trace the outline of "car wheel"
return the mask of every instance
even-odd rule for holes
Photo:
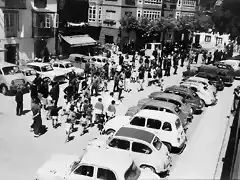
[[[204,100],[200,99],[200,103],[202,107],[206,107],[206,104]]]
[[[1,88],[1,90],[2,94],[7,95],[8,93],[8,89],[6,85],[3,85]]]
[[[156,173],[156,171],[154,167],[147,165],[141,165],[140,168],[144,169],[148,169],[152,171],[154,173]]]
[[[170,153],[172,149],[172,148],[171,144],[164,142],[163,143],[167,148]]]
[[[115,130],[111,129],[107,130],[105,134],[107,135],[111,135],[115,133]]]

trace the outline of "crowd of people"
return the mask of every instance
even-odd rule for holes
[[[157,85],[162,92],[164,89],[164,80],[163,76],[170,76],[173,68],[173,75],[177,74],[179,65],[183,68],[185,60],[189,60],[190,64],[198,61],[199,52],[190,51],[179,44],[176,44],[164,47],[161,56],[158,49],[153,50],[152,57],[145,57],[144,55],[136,53],[130,59],[128,55],[124,56],[120,53],[118,63],[108,60],[103,67],[98,67],[91,62],[87,62],[85,68],[83,75],[76,74],[74,70],[68,74],[67,78],[68,82],[67,87],[63,90],[65,103],[61,106],[58,105],[60,91],[59,82],[50,82],[42,78],[38,73],[32,84],[30,89],[31,103],[31,109],[33,116],[33,123],[30,128],[34,132],[34,136],[38,138],[41,134],[42,122],[42,112],[44,112],[46,118],[52,121],[53,128],[56,128],[60,125],[59,120],[59,116],[63,116],[65,120],[66,132],[67,136],[66,141],[69,141],[70,135],[74,130],[74,125],[79,124],[82,129],[82,134],[86,133],[88,128],[92,127],[97,124],[100,134],[105,122],[112,118],[116,115],[116,106],[122,102],[123,98],[123,92],[128,93],[132,91],[130,84],[133,83],[139,83],[138,91],[143,91],[146,83],[147,86]],[[23,112],[23,93],[20,87],[18,88],[15,99],[17,104],[16,112],[20,116]],[[210,61],[211,53],[203,53],[202,57],[205,59],[202,62],[206,63],[212,61],[212,57]],[[109,94],[109,98],[108,102],[100,96],[101,91]],[[93,105],[91,96],[97,96],[97,102]],[[113,80],[113,90],[109,89],[109,82]],[[214,53],[214,59],[217,59],[221,56]],[[115,94],[117,94],[117,98],[115,98]]]

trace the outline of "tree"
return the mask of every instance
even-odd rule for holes
[[[239,36],[240,36],[240,13],[239,9],[240,5],[240,0],[223,0],[223,1],[220,7],[219,8],[215,8],[214,12],[212,14],[212,18],[215,25],[215,31],[219,32],[221,34],[225,33],[230,34],[230,38],[233,39],[234,39]]]

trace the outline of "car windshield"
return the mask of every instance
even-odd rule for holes
[[[124,175],[124,179],[127,180],[137,180],[139,177],[141,173],[140,167],[139,169],[138,167],[135,163],[134,160],[131,165],[127,170]]]
[[[43,72],[53,71],[53,69],[51,65],[47,65],[45,66],[44,66],[40,69],[42,69],[42,73]]]
[[[7,66],[9,67],[4,67],[2,68],[4,75],[11,75],[19,73],[21,73],[20,69],[16,66]]]
[[[69,63],[65,64],[65,66],[66,68],[70,68],[74,66],[70,63]]]
[[[27,70],[25,73],[26,76],[31,76],[36,75],[36,71],[32,70]]]
[[[158,150],[160,150],[162,146],[162,143],[158,137],[155,137],[152,143],[154,147]]]

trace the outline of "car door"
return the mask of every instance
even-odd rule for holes
[[[122,151],[128,151],[129,153],[130,147],[130,141],[123,139],[122,139],[118,137],[114,137],[108,144],[107,147],[108,149],[112,148],[114,150],[119,151],[117,150]]]
[[[174,137],[176,140],[176,134],[174,134],[172,125],[170,124],[172,123],[167,122],[163,122],[161,129],[159,130],[161,139],[163,141],[168,142],[172,145],[173,145]]]
[[[142,142],[138,142],[134,141],[132,142],[131,151],[130,151],[133,158],[134,156],[134,160],[139,164],[154,165],[154,160],[153,155],[154,157],[154,152],[149,145],[146,144]]]
[[[100,166],[97,170],[97,178],[95,179],[100,180],[118,180],[116,175],[112,170],[104,168],[100,168]]]
[[[92,165],[84,164],[80,164],[80,166],[79,166],[72,172],[68,178],[68,180],[95,180],[96,175],[95,171],[96,171],[95,167]]]

